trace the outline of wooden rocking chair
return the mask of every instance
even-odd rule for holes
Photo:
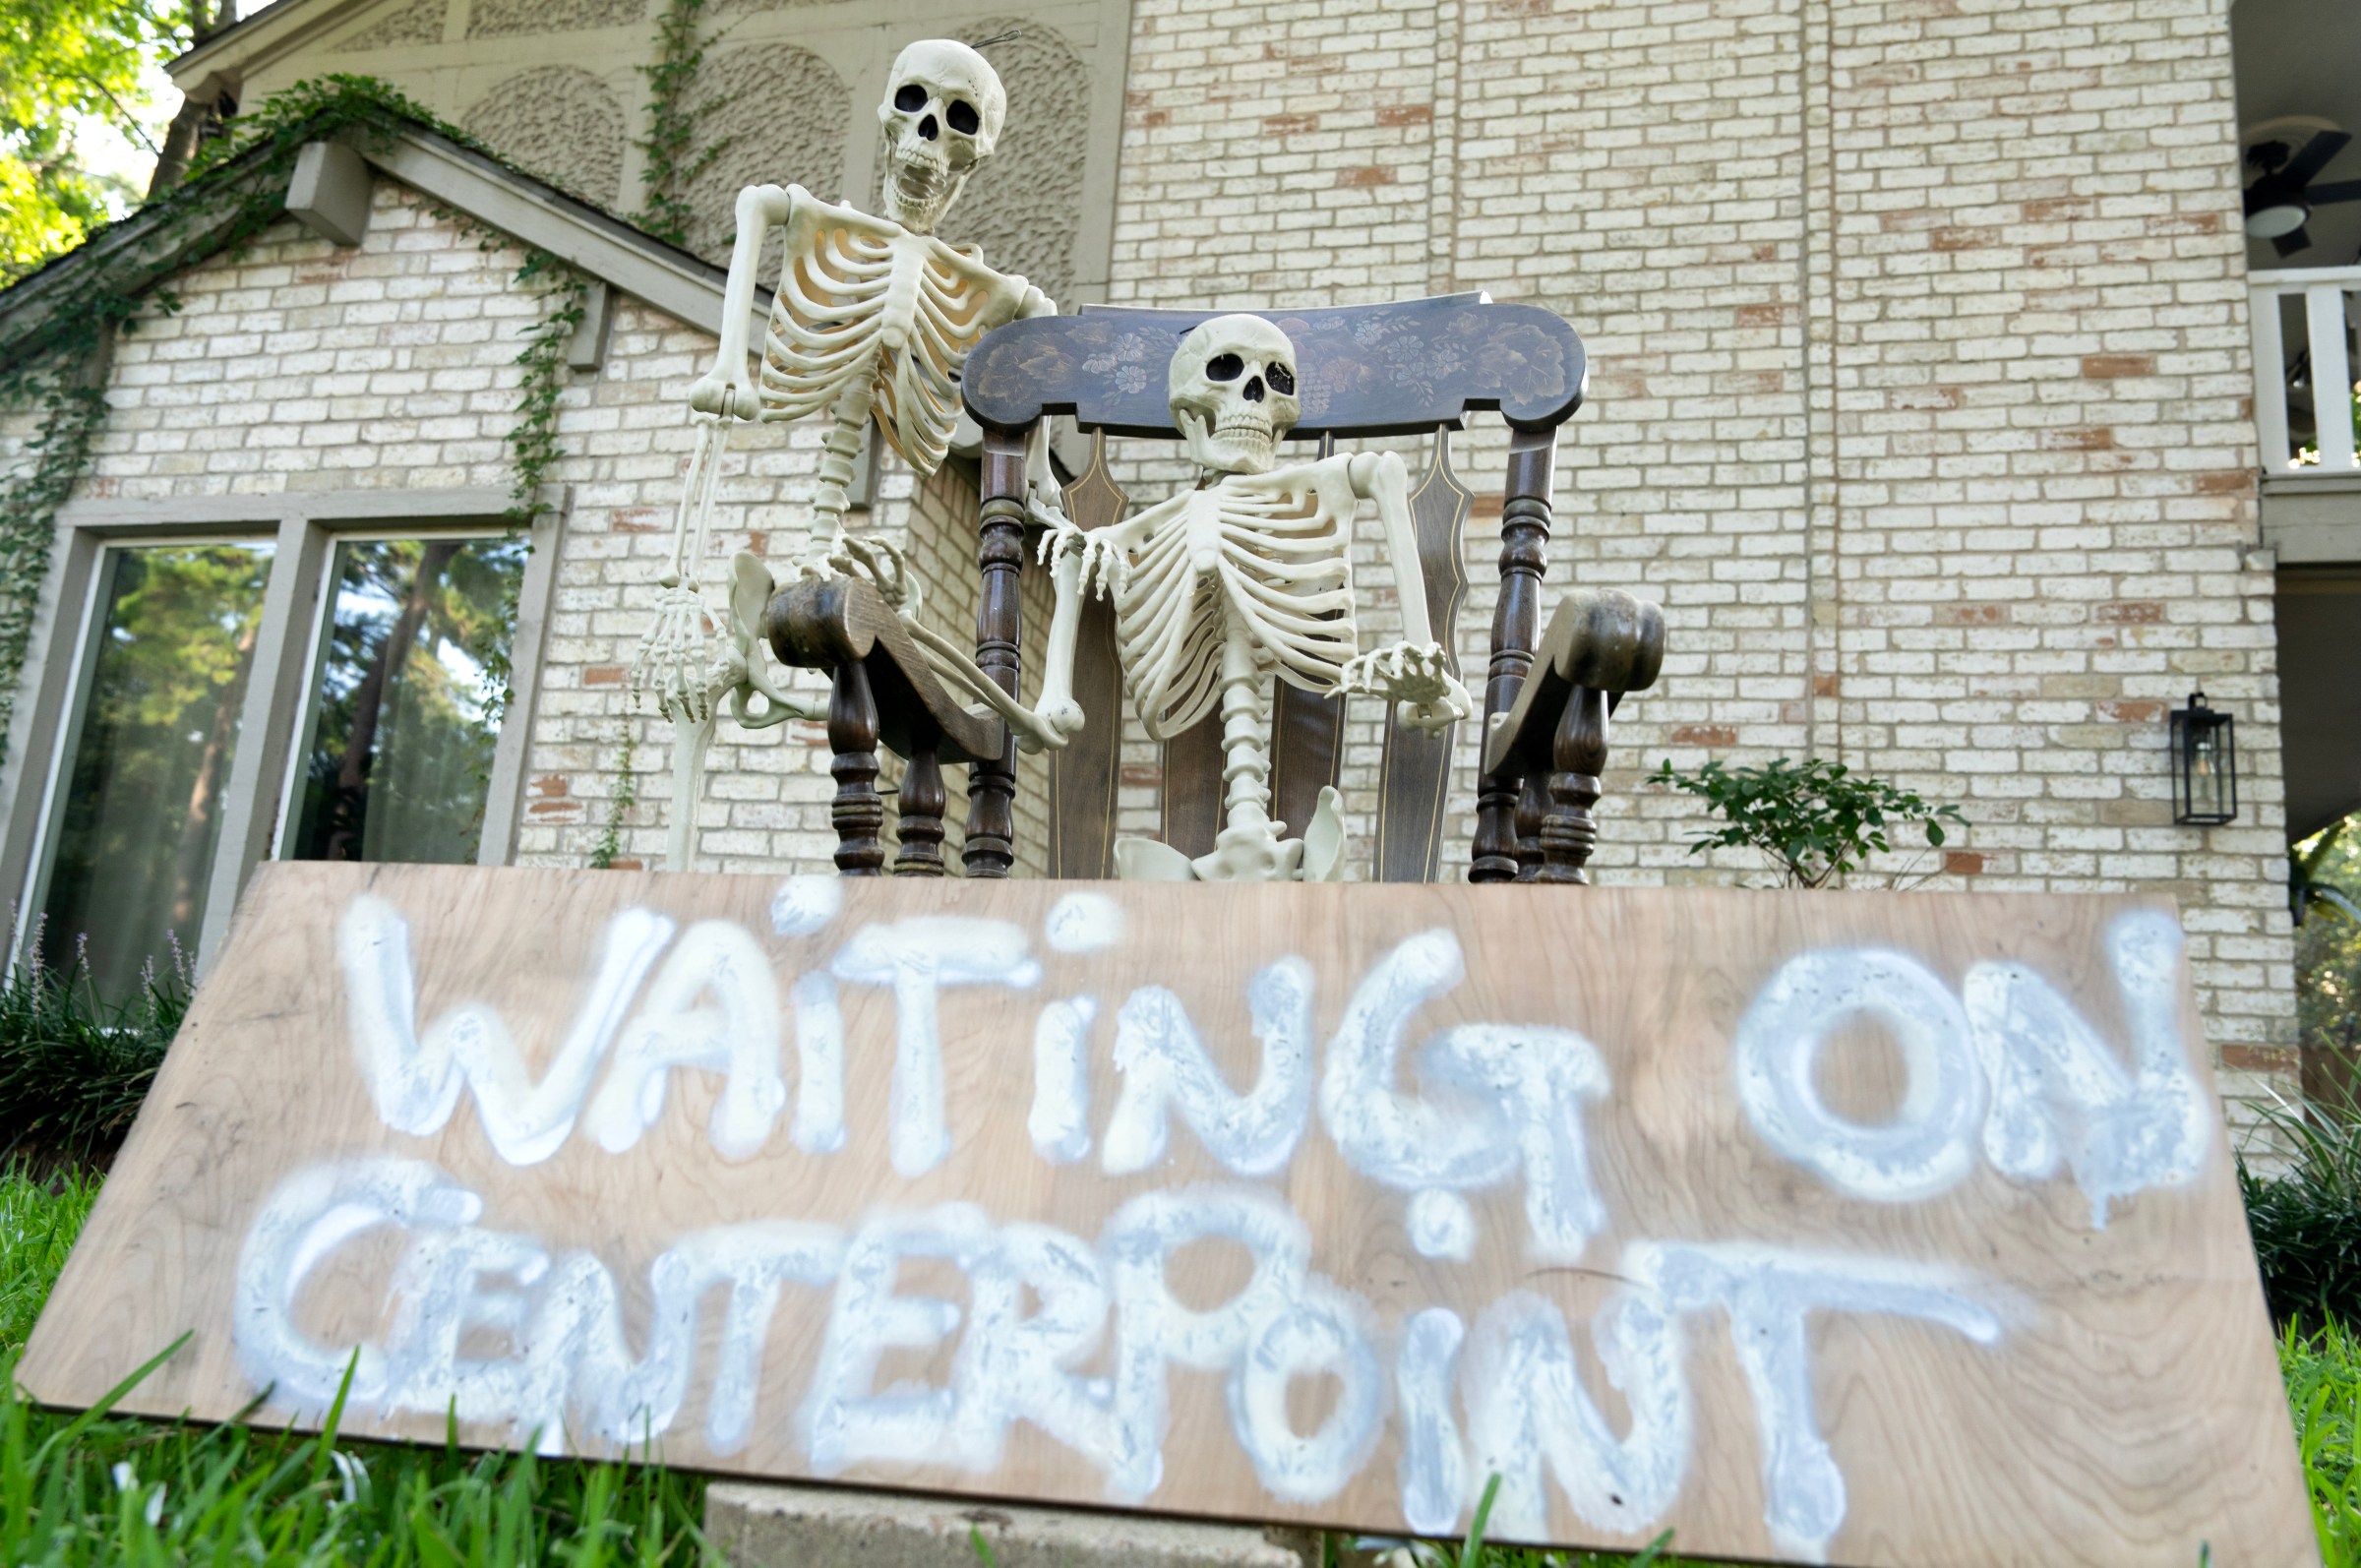
[[[1500,587],[1483,692],[1486,729],[1470,881],[1586,881],[1609,713],[1622,694],[1652,685],[1663,656],[1663,620],[1655,608],[1611,589],[1567,594],[1544,638],[1538,637],[1557,428],[1579,408],[1588,377],[1584,346],[1570,326],[1549,311],[1464,294],[1382,305],[1262,312],[1298,348],[1302,417],[1289,439],[1319,443],[1431,433],[1433,457],[1411,497],[1423,584],[1436,637],[1450,649],[1465,589],[1460,545],[1474,498],[1451,470],[1448,438],[1471,410],[1499,410],[1512,429],[1501,513]],[[781,662],[830,671],[837,867],[849,875],[881,872],[878,745],[906,757],[895,874],[941,874],[942,762],[970,764],[965,874],[1005,877],[1014,860],[1015,745],[998,719],[979,719],[941,687],[865,582],[796,582],[772,597],[763,629]],[[964,367],[964,401],[983,431],[977,665],[1015,694],[1024,647],[1018,580],[1027,561],[1024,450],[1038,421],[1063,412],[1094,436],[1090,465],[1064,492],[1069,515],[1085,530],[1120,521],[1129,503],[1105,466],[1106,435],[1180,441],[1165,401],[1166,364],[1182,335],[1217,312],[1088,307],[1080,315],[1016,321],[986,337]],[[1111,604],[1095,596],[1084,607],[1074,692],[1090,722],[1050,763],[1049,872],[1056,878],[1112,876],[1123,699]],[[1405,728],[1388,710],[1373,868],[1379,881],[1427,881],[1437,877],[1453,735]],[[1343,758],[1344,700],[1279,685],[1274,723],[1272,816],[1306,823],[1322,788],[1336,783]],[[1211,717],[1164,746],[1162,839],[1192,857],[1213,849],[1222,797],[1219,720]]]

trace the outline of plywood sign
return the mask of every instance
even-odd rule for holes
[[[261,874],[35,1335],[22,1375],[42,1400],[85,1405],[186,1329],[195,1336],[129,1403],[226,1417],[269,1389],[271,1413],[316,1420],[352,1365],[347,1431],[441,1440],[450,1410],[469,1440],[601,1453],[628,1446],[714,1470],[1397,1532],[1455,1532],[1496,1475],[1495,1534],[1537,1541],[1631,1545],[1672,1528],[1683,1552],[1858,1563],[2161,1563],[2312,1561],[2309,1517],[2175,917],[2143,900],[1437,886],[1228,886],[929,882],[287,865]]]

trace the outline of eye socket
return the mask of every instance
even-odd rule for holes
[[[894,107],[901,112],[914,112],[925,106],[928,98],[927,90],[923,86],[914,83],[904,85],[897,92],[894,99]]]
[[[980,129],[980,117],[975,107],[963,100],[952,99],[946,108],[945,117],[950,129],[964,135],[973,135]]]
[[[1266,367],[1265,378],[1270,388],[1281,395],[1293,395],[1296,391],[1296,379],[1291,369],[1285,364],[1274,361]]]
[[[1237,379],[1243,370],[1243,362],[1240,355],[1233,353],[1223,353],[1206,362],[1205,373],[1208,379],[1217,382],[1228,382]]]

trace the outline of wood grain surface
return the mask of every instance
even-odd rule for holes
[[[1246,1348],[1173,1355],[1154,1484],[1120,1496],[1109,1466],[1016,1420],[996,1455],[948,1440],[838,1466],[812,1456],[843,1435],[818,1401],[816,1364],[865,1332],[903,1341],[853,1357],[861,1419],[971,1416],[982,1255],[906,1256],[869,1278],[894,1311],[847,1309],[851,1279],[780,1285],[752,1372],[715,1372],[729,1290],[693,1300],[695,1356],[676,1414],[647,1437],[668,1461],[716,1471],[1402,1533],[1411,1473],[1447,1449],[1462,1458],[1451,1523],[1493,1469],[1540,1482],[1521,1535],[1567,1544],[1633,1546],[1669,1528],[1682,1554],[1861,1564],[2195,1564],[2316,1562],[2275,1357],[2170,909],[2143,899],[1402,885],[807,881],[726,875],[272,863],[262,867],[32,1339],[19,1375],[42,1402],[85,1406],[185,1330],[191,1341],[124,1403],[138,1412],[223,1419],[256,1398],[262,1324],[338,1363],[354,1343],[397,1351],[414,1386],[353,1401],[346,1432],[442,1441],[444,1400],[419,1304],[455,1278],[474,1303],[438,1352],[453,1376],[509,1377],[588,1258],[614,1282],[631,1356],[651,1337],[651,1270],[714,1228],[785,1220],[852,1238],[959,1203],[991,1237],[1021,1221],[1066,1233],[1117,1281],[1107,1328],[1025,1390],[1116,1373],[1154,1288],[1208,1323],[1236,1303],[1250,1256],[1236,1240],[1191,1240],[1138,1284],[1125,1214],[1233,1200],[1301,1218],[1310,1252],[1286,1315],[1255,1319]],[[1779,999],[1836,995],[1844,969],[1914,974],[1939,999],[2001,974],[2064,1001],[2121,1074],[2178,1045],[2195,1113],[2189,1168],[2096,1204],[2072,1161],[2033,1176],[1970,1116],[1944,1171],[1880,1196],[1767,1122],[1746,1071]],[[718,1005],[665,967],[698,939],[768,962],[731,971],[737,1020],[715,1038],[772,1051],[787,1095],[767,1132],[723,1158],[722,1072],[683,1066],[623,1106],[652,1119],[619,1151],[586,1117],[530,1164],[504,1159],[472,1088],[428,1131],[392,1130],[364,1074],[356,1022],[401,1016],[407,988],[363,985],[393,912],[407,935],[419,1031],[472,1003],[513,1037],[530,1088],[580,1025],[602,955],[672,921],[619,1011],[626,1043],[652,1009]],[[1439,1154],[1479,1103],[1433,1076],[1459,1047],[1540,1038],[1552,1074],[1592,1053],[1604,1074],[1554,1145],[1600,1205],[1574,1249],[1542,1245],[1531,1141],[1491,1177],[1454,1176],[1474,1233],[1463,1260],[1413,1243],[1451,1203],[1377,1175],[1334,1065],[1407,953],[1459,952],[1408,1016],[1383,1084],[1420,1117],[1403,1158]],[[1255,1117],[1197,1125],[1175,1109],[1161,1156],[1118,1173],[1116,1123],[1174,1037],[1117,1050],[1119,1015],[1154,1013],[1155,989],[1185,1015],[1230,1090],[1299,1074],[1292,1153],[1258,1173],[1224,1168],[1213,1149]],[[1828,1022],[1791,1088],[1863,1140],[1969,1111],[1995,1093],[1987,1072],[1932,1095],[1934,1066],[1968,1059],[1854,1016]],[[948,1154],[912,1175],[894,1137],[896,1054],[912,1026],[861,944],[931,930],[945,975],[1013,940],[1029,984],[944,984],[937,997]],[[1042,1153],[1044,1012],[1088,995],[1086,1155]],[[840,1147],[805,1147],[798,1071],[815,976],[834,970],[846,1052]],[[327,1195],[326,1173],[423,1161],[481,1204],[387,1225]],[[1821,1310],[1780,1316],[1781,1268],[1929,1289],[1992,1323],[1981,1340],[1923,1312],[1864,1308],[1823,1291]],[[1672,1467],[1663,1499],[1614,1494],[1567,1432],[1593,1405],[1595,1450],[1655,1440]],[[1250,1028],[1248,982],[1264,972],[1307,982],[1308,1040],[1295,1068]],[[1468,1331],[1439,1405],[1395,1378],[1439,1308]],[[1322,1434],[1354,1431],[1364,1393],[1382,1417],[1327,1483],[1311,1454]],[[585,1450],[604,1396],[578,1361],[560,1438]],[[1705,1304],[1679,1278],[1684,1247],[1746,1276]],[[1551,1442],[1518,1441],[1498,1414],[1519,1397],[1558,1411]],[[2120,968],[2128,931],[2172,933],[2162,968]],[[1632,1357],[1655,1346],[1680,1399],[1654,1409]],[[746,1413],[743,1442],[716,1452],[717,1386]],[[299,1257],[280,1316],[257,1257]],[[1550,1361],[1548,1333],[1506,1334],[1510,1320],[1561,1325],[1572,1358]],[[462,1424],[468,1442],[518,1442],[528,1434],[491,1418]],[[314,1229],[272,1252],[272,1203]],[[1800,1371],[1781,1393],[1754,1375],[1786,1354]],[[261,1418],[315,1418],[282,1388]],[[1286,1006],[1263,992],[1265,1038],[1284,1038]],[[1801,1517],[1840,1520],[1822,1539],[1797,1539]],[[595,1103],[622,1046],[585,1082]]]

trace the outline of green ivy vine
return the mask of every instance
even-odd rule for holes
[[[628,702],[614,778],[615,786],[604,824],[589,857],[589,869],[606,870],[614,868],[622,846],[622,836],[626,819],[637,804],[638,775],[635,767],[638,728],[632,722]]]
[[[687,243],[695,213],[686,192],[723,151],[727,142],[696,149],[696,112],[688,101],[702,61],[701,19],[705,0],[668,0],[657,24],[655,62],[641,70],[649,82],[648,138],[640,144],[645,155],[641,181],[644,197],[638,226],[648,233],[680,246]]]
[[[546,251],[530,247],[514,277],[516,284],[542,293],[545,311],[514,362],[523,369],[514,424],[508,438],[513,478],[509,508],[505,513],[510,538],[529,537],[534,525],[550,509],[544,493],[547,476],[564,454],[556,433],[561,396],[570,380],[568,357],[571,340],[584,320],[588,281]],[[514,666],[509,646],[486,650],[481,662],[488,722],[496,731],[505,720],[514,697]],[[519,616],[520,573],[504,602],[504,619],[513,631]]]
[[[0,486],[0,756],[4,756],[18,678],[29,650],[40,590],[49,563],[56,513],[88,467],[108,411],[103,389],[62,367],[48,367],[46,377],[27,377],[19,386],[45,394],[46,418],[27,446],[27,467]]]

